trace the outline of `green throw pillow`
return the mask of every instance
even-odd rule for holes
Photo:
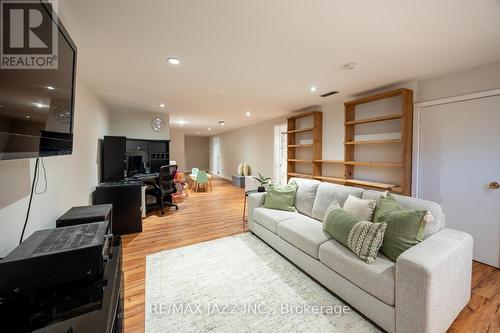
[[[298,186],[294,184],[289,184],[284,186],[276,185],[270,185],[265,198],[264,207],[267,208],[288,211],[296,211],[294,204],[295,196]]]
[[[386,197],[378,200],[373,219],[373,223],[386,223],[387,225],[381,251],[385,256],[394,261],[396,261],[399,255],[405,251],[423,240],[426,222],[431,215],[425,210],[405,210],[389,192]]]
[[[337,201],[334,201],[327,209],[324,220],[324,225],[323,223],[324,230],[340,243],[346,247],[348,247],[348,242],[347,242],[349,234],[354,225],[363,220],[350,214],[344,210],[340,207]]]
[[[324,224],[324,230],[332,236],[337,241],[348,248],[361,259],[369,263],[375,261],[377,254],[382,242],[386,225],[382,223],[377,224],[367,221],[363,221],[359,218],[352,215],[343,210],[335,200],[328,208],[325,215]]]

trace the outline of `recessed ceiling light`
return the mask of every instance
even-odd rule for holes
[[[168,63],[169,63],[173,65],[178,65],[182,62],[177,58],[173,57],[170,57],[167,59]]]
[[[178,124],[182,126],[183,125],[187,123],[187,121],[181,120],[180,121],[179,119]]]
[[[26,119],[30,119],[30,116],[28,115],[27,114]]]
[[[226,121],[222,120],[218,122],[221,126],[224,126],[225,122]]]
[[[248,117],[251,116],[251,112],[246,112],[246,116]]]
[[[40,103],[34,103],[35,106],[39,108],[45,107],[44,106],[44,105]]]
[[[318,89],[314,86],[311,86],[310,89],[311,92],[314,92]]]
[[[352,63],[347,63],[342,66],[345,70],[351,70],[355,69],[355,68],[357,64],[354,62],[350,62]]]
[[[55,90],[55,88],[51,86],[47,86],[47,89],[51,90]]]
[[[208,131],[211,131],[212,129],[213,128],[208,128]]]
[[[159,106],[162,108],[166,107],[165,106],[165,104],[160,104]]]

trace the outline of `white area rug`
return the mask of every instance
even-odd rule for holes
[[[167,332],[348,332],[380,332],[377,328],[351,309],[256,237],[248,233],[242,235],[234,236],[158,253],[147,256],[146,285],[146,333]]]

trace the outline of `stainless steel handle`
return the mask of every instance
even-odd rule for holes
[[[489,188],[492,189],[498,189],[500,188],[500,184],[499,183],[495,181],[496,182],[492,182],[489,184]]]

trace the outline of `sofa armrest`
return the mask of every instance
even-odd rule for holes
[[[247,202],[248,208],[248,225],[250,230],[253,230],[253,210],[258,207],[260,207],[264,205],[265,198],[266,196],[266,192],[259,192],[257,193],[250,193],[248,196]]]
[[[401,254],[398,258],[396,264],[396,293],[395,297],[396,313],[396,332],[445,332],[459,313],[469,301],[471,293],[472,254],[473,239],[469,234],[451,229],[443,229]]]

